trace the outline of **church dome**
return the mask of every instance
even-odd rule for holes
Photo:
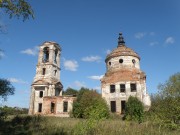
[[[120,56],[132,56],[137,57],[140,61],[140,58],[138,54],[130,48],[126,47],[124,40],[122,36],[122,33],[120,33],[119,36],[118,47],[115,49],[109,54],[107,56],[105,60],[106,63],[109,59]]]

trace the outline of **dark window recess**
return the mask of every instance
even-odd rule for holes
[[[47,47],[46,46],[43,50],[43,62],[48,62],[49,60],[49,48]]]
[[[125,84],[120,84],[120,92],[125,92],[125,88],[126,90],[125,85]]]
[[[119,63],[123,63],[123,59],[119,59]]]
[[[125,112],[126,102],[125,101],[121,101],[121,114],[124,114]]]
[[[134,65],[136,63],[135,59],[133,59],[132,62]]]
[[[111,65],[111,62],[109,62],[109,65]]]
[[[57,72],[57,70],[54,70],[54,76],[56,76]]]
[[[136,90],[136,84],[132,83],[134,84],[130,84],[131,90],[131,92],[136,92],[137,88]]]
[[[112,101],[110,102],[111,106],[111,112],[116,112],[116,101]]]
[[[57,89],[56,87],[55,92],[55,96],[59,96],[60,94],[60,89]]]
[[[115,91],[115,85],[110,85],[110,93],[114,93]]]
[[[68,110],[68,103],[69,102],[65,101],[63,103],[63,112],[67,112]]]
[[[40,91],[39,93],[39,97],[42,98],[43,96],[43,91]]]
[[[54,58],[54,63],[57,63],[57,59],[58,51],[56,48]]]
[[[38,112],[42,112],[42,103],[39,103],[38,106]]]
[[[43,68],[43,72],[42,75],[45,75],[46,73],[46,68]]]
[[[55,103],[51,102],[51,113],[54,113],[55,111]]]

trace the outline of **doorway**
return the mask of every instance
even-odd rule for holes
[[[111,112],[116,112],[116,101],[112,101],[110,102],[111,104]]]
[[[125,112],[125,108],[126,104],[125,106],[126,102],[127,101],[123,100],[121,102],[121,114],[124,114]]]

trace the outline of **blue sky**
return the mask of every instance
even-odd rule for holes
[[[47,1],[38,0],[36,1],[30,1],[35,13],[35,20],[30,19],[24,22],[16,19],[9,19],[6,14],[1,11],[0,22],[1,25],[6,25],[6,34],[0,34],[0,47],[4,52],[0,53],[1,57],[0,62],[0,77],[9,79],[16,89],[15,95],[8,97],[8,101],[4,103],[10,106],[29,107],[29,101],[31,84],[35,75],[35,71],[38,57],[38,46],[45,41],[54,41],[60,44],[62,48],[61,63],[61,80],[65,89],[68,87],[78,89],[82,86],[86,87],[100,89],[100,83],[99,79],[106,71],[105,63],[104,60],[108,52],[117,47],[118,32],[122,32],[127,46],[135,50],[141,56],[141,69],[147,74],[147,87],[149,93],[157,93],[157,85],[166,81],[170,75],[180,71],[180,41],[179,37],[180,33],[180,0],[94,0],[45,0]]]

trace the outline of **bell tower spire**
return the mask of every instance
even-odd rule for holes
[[[123,46],[125,46],[125,42],[121,32],[119,34],[118,43],[118,47]]]

